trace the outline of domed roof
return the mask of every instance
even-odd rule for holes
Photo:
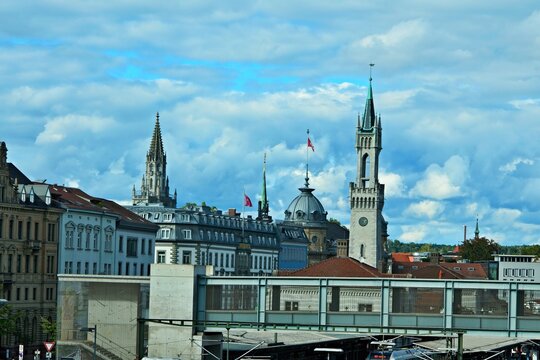
[[[326,222],[327,213],[321,203],[313,194],[314,189],[308,187],[307,181],[306,186],[299,189],[301,192],[290,204],[285,213],[285,221],[300,223],[313,223],[320,224]]]

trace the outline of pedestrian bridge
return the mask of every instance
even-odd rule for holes
[[[495,335],[532,338],[540,336],[540,284],[495,281],[445,280],[431,279],[355,278],[231,277],[200,276],[197,281],[197,309],[195,322],[203,328],[220,327],[250,327],[260,329],[286,329],[382,333],[448,333],[465,332],[469,334]]]

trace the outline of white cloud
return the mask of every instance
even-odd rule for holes
[[[385,185],[385,197],[391,198],[394,197],[403,197],[406,190],[406,187],[402,177],[398,174],[384,171],[382,171],[379,175],[380,182]]]
[[[530,107],[534,107],[540,104],[540,99],[536,98],[526,98],[528,99],[513,100],[509,102],[509,103],[517,109],[521,109],[519,110],[525,109]]]
[[[411,204],[405,211],[405,215],[410,215],[416,217],[426,217],[430,219],[440,215],[444,210],[444,205],[440,202],[428,200],[423,200],[423,201],[416,203]]]
[[[401,235],[398,236],[398,240],[406,242],[422,242],[426,236],[428,231],[425,225],[419,225],[413,225],[401,226]]]
[[[436,164],[430,165],[424,173],[424,177],[418,181],[411,191],[411,196],[420,196],[440,200],[464,195],[464,190],[463,185],[468,176],[468,162],[460,156],[454,155],[448,159],[442,167]]]
[[[520,217],[522,213],[520,210],[516,209],[503,208],[499,208],[494,210],[491,217],[491,221],[497,224],[502,224],[503,227],[512,226],[515,221]]]
[[[65,116],[52,118],[47,121],[45,125],[45,129],[37,135],[36,144],[54,143],[63,141],[64,139],[72,134],[83,134],[86,136],[93,135],[106,130],[113,124],[113,120],[110,118],[106,118],[94,116],[89,116],[73,114],[70,114]]]
[[[514,159],[510,162],[503,165],[499,167],[499,171],[506,173],[510,173],[514,172],[519,164],[532,165],[534,164],[534,160],[519,157]]]
[[[379,46],[386,47],[404,46],[407,43],[420,39],[426,32],[427,28],[424,22],[418,19],[409,21],[402,22],[394,26],[388,31],[384,33],[366,36],[360,40],[360,46],[367,48],[371,48]]]

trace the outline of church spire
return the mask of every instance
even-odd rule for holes
[[[146,156],[146,169],[145,174],[143,174],[140,194],[134,193],[132,199],[134,205],[141,204],[156,204],[160,203],[167,207],[176,207],[176,194],[173,199],[169,194],[169,180],[166,169],[167,162],[163,144],[159,118],[159,112],[157,112],[150,146]]]
[[[372,82],[372,68],[374,65],[372,62],[370,65],[370,72],[369,85],[364,112],[362,120],[362,130],[371,130],[375,126],[376,118],[373,99]]]
[[[157,112],[156,117],[154,129],[148,155],[150,158],[155,159],[162,158],[164,155],[164,149],[163,145],[161,132],[159,118],[159,112]]]
[[[479,229],[478,216],[476,219],[475,235],[475,239],[479,239]]]
[[[264,153],[263,168],[263,182],[262,186],[261,199],[258,203],[258,215],[257,220],[271,222],[273,218],[269,214],[269,205],[267,196],[266,181],[266,153]]]

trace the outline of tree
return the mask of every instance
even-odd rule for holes
[[[56,337],[56,333],[57,329],[56,322],[55,322],[44,317],[41,317],[41,326],[43,333],[47,334],[47,340],[50,341],[55,341]]]
[[[13,310],[10,305],[4,305],[0,307],[0,336],[7,335],[12,335],[17,332],[16,323],[17,319],[21,316],[21,313]]]
[[[493,260],[492,255],[500,252],[500,245],[493,240],[483,237],[471,239],[462,241],[464,242],[460,246],[460,252],[463,259],[467,259],[472,262],[478,261]]]
[[[522,255],[534,255],[538,257],[540,256],[540,245],[532,245],[530,246],[526,246],[522,247],[521,252]]]

